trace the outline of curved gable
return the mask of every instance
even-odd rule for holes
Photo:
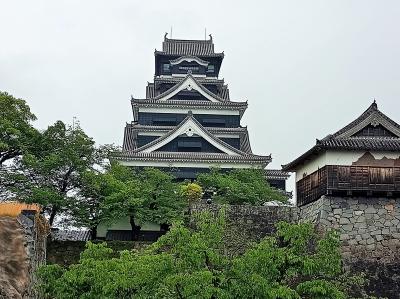
[[[176,59],[172,60],[170,60],[170,64],[173,65],[177,65],[183,62],[195,62],[200,65],[204,66],[208,66],[209,62],[201,59],[195,56],[187,55],[186,56],[182,56]]]
[[[205,139],[209,143],[217,149],[222,152],[229,155],[234,156],[243,156],[248,155],[242,151],[237,149],[230,145],[224,142],[210,133],[190,114],[186,119],[182,121],[180,125],[163,136],[149,143],[142,147],[137,149],[136,152],[149,153],[157,150],[180,136],[185,136],[190,137],[195,136],[199,136]]]
[[[199,83],[191,74],[188,74],[182,81],[163,93],[158,96],[153,98],[155,100],[162,101],[166,101],[170,99],[181,91],[186,90],[190,91],[193,90],[197,91],[209,101],[214,102],[224,102],[225,100],[214,94],[206,88]]]

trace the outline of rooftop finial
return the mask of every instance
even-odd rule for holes
[[[377,109],[377,107],[378,109],[377,104],[375,97],[371,106],[375,109]]]
[[[168,40],[167,39],[168,32],[165,32],[164,36],[164,40]]]
[[[212,35],[213,34],[209,34],[210,40],[211,42],[213,40]]]

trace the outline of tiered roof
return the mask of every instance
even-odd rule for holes
[[[126,146],[124,151],[114,156],[120,160],[140,160],[144,161],[165,160],[172,162],[178,162],[197,161],[217,163],[222,163],[227,161],[241,163],[251,163],[266,166],[271,160],[271,156],[259,156],[237,149],[214,136],[210,131],[205,129],[190,113],[182,122],[167,133],[153,141],[139,148],[135,148],[133,133],[128,131],[133,129],[128,127],[125,137]],[[223,153],[184,152],[161,152],[156,150],[176,138],[183,134],[189,134],[189,136],[195,134],[205,139],[218,149]]]
[[[283,169],[287,171],[294,171],[298,165],[326,150],[344,150],[389,151],[400,151],[400,125],[393,121],[379,110],[375,100],[366,111],[358,118],[340,130],[333,134],[331,134],[320,140],[317,139],[316,145],[298,158],[286,165],[283,165]]]
[[[238,110],[241,117],[247,108],[247,102],[238,102],[230,101],[229,95],[229,91],[227,87],[223,88],[220,95],[215,94],[202,85],[200,80],[189,73],[185,77],[180,79],[175,85],[161,94],[155,96],[154,89],[154,84],[148,84],[147,95],[150,98],[142,99],[138,99],[132,98],[132,105],[135,116],[139,106],[142,107],[159,107],[182,108],[194,109],[198,108],[207,109],[219,109]],[[205,100],[171,100],[171,98],[183,90],[194,90],[202,94],[205,98]]]
[[[162,136],[167,133],[173,130],[176,126],[156,126],[142,125],[134,123],[126,124],[124,135],[123,150],[126,151],[134,151],[137,147],[136,137],[139,132],[158,132]],[[247,127],[230,128],[220,127],[211,127],[206,129],[212,134],[229,134],[236,135],[236,134],[240,136],[240,150],[249,154],[252,154]]]

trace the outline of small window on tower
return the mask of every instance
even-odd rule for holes
[[[208,65],[207,72],[212,73],[215,71],[214,65]]]
[[[166,64],[163,64],[163,71],[165,72],[169,72],[170,70],[170,65],[168,63],[164,63]]]

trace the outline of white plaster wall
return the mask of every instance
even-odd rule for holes
[[[304,174],[308,175],[319,169],[327,165],[338,165],[349,166],[356,161],[367,152],[365,151],[328,151],[321,154],[317,157],[297,169],[296,174],[296,182],[303,178]],[[381,159],[385,157],[392,159],[396,159],[400,157],[400,152],[377,152],[371,151],[370,153],[377,159]]]
[[[299,167],[296,171],[296,182],[300,180],[305,176],[312,173],[313,172],[326,165],[327,165],[326,160],[326,153],[321,153],[321,154],[312,160]]]
[[[102,237],[104,238],[106,236],[107,230],[130,230],[132,229],[130,223],[129,217],[124,217],[117,220],[112,224],[111,225],[107,225],[104,223],[100,223],[97,229],[97,237]],[[143,224],[138,223],[141,227],[141,230],[148,231],[160,231],[160,225],[155,223],[149,222],[147,222]]]

